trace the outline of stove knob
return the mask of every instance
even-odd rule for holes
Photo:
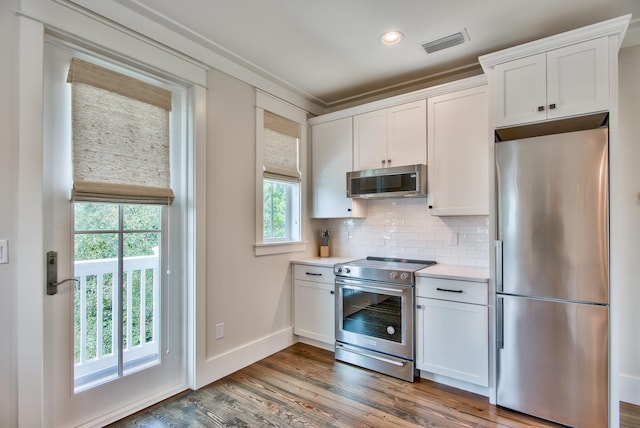
[[[392,280],[396,279],[398,275],[398,273],[394,271],[391,271],[389,275]]]
[[[348,273],[347,274],[351,272],[350,268],[346,267],[344,269],[344,273]]]
[[[340,267],[336,269],[336,273],[342,273],[342,268]]]
[[[409,278],[409,274],[405,272],[401,273],[400,277],[403,281],[408,279]]]

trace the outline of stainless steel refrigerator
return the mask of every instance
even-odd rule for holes
[[[496,308],[498,351],[497,405],[574,427],[606,427],[608,423],[608,322],[609,317],[608,248],[608,129],[602,128],[500,142],[496,143],[496,179],[498,202],[497,276],[496,281],[497,297]]]

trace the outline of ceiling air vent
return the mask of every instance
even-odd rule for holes
[[[429,42],[423,43],[421,45],[425,52],[428,54],[432,53],[448,48],[461,44],[465,42],[465,36],[463,32],[457,32],[457,33],[440,38]]]

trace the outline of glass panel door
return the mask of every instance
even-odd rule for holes
[[[77,280],[74,292],[74,393],[160,363],[160,288],[161,214],[162,208],[158,206],[93,203],[74,203],[74,276]]]

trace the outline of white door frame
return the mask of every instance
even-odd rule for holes
[[[76,14],[54,13],[48,16],[46,20],[19,13],[19,75],[18,94],[19,130],[18,177],[17,190],[18,194],[16,242],[13,249],[16,264],[17,338],[18,414],[20,426],[37,427],[48,426],[45,409],[44,370],[47,352],[44,346],[45,250],[43,246],[44,219],[43,214],[43,172],[41,167],[43,160],[43,56],[46,21],[53,20],[52,27],[58,29],[71,26],[78,30],[78,38],[85,40],[98,39],[105,52],[137,52],[136,56],[126,55],[185,81],[191,88],[193,112],[190,116],[189,150],[188,157],[190,177],[186,186],[189,204],[195,208],[195,215],[187,219],[185,229],[189,234],[196,230],[204,236],[204,165],[205,133],[206,102],[206,70],[155,47],[141,40],[123,36],[121,32]],[[195,248],[202,249],[204,240],[192,235],[188,238],[184,264],[188,273],[185,277],[188,283],[188,302],[185,308],[190,326],[198,325],[194,308],[202,291],[204,267],[197,264]],[[195,337],[187,337],[189,385],[194,385],[196,365]],[[196,328],[189,328],[189,334],[195,335]],[[137,403],[140,409],[150,403]],[[196,290],[195,283],[202,284]],[[138,410],[131,407],[128,412]]]
[[[19,18],[19,113],[18,196],[17,218],[16,267],[17,291],[17,352],[18,374],[18,420],[21,426],[44,427],[44,391],[43,387],[44,373],[44,314],[43,310],[44,296],[44,273],[42,179],[42,153],[43,105],[42,101],[43,87],[42,77],[43,65],[43,25],[25,18]]]

